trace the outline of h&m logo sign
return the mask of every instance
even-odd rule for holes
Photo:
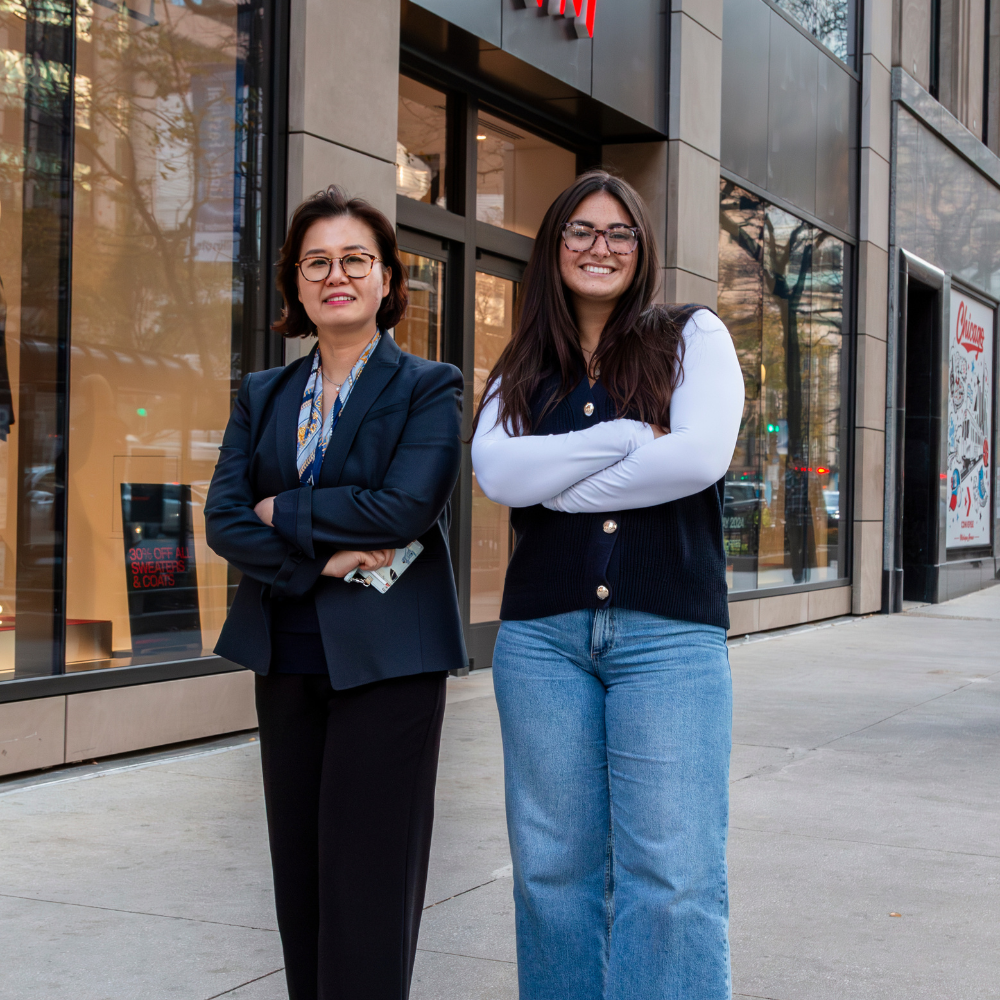
[[[593,38],[596,0],[535,0],[537,7],[545,8],[548,15],[561,16],[573,19],[576,32],[578,37],[588,37]],[[531,0],[525,0],[525,6],[532,6]]]

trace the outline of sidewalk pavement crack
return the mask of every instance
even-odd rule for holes
[[[138,915],[156,918],[222,926],[274,933],[278,932],[276,927],[263,927],[251,925],[244,925],[225,921],[211,920],[202,918],[124,909],[99,905],[52,899],[0,892],[0,898],[9,898],[55,905],[77,907],[131,915]]]
[[[516,961],[492,958],[484,956],[472,955],[417,947],[419,951],[435,954],[466,958],[472,960],[476,960],[493,962],[511,965],[516,965]],[[214,1000],[214,998],[209,998],[209,1000]]]
[[[970,680],[950,690],[933,697],[906,707],[885,717],[858,729],[835,737],[812,748],[814,750],[818,750],[846,738],[856,735],[906,713],[927,705],[965,689],[976,682]],[[986,676],[993,677],[1000,675],[999,671]]]
[[[989,859],[999,859],[1000,855],[994,854],[926,847],[918,845],[904,845],[842,837],[831,837],[786,831],[768,830],[731,825],[730,829],[767,835],[792,837],[830,843],[842,843],[863,846],[875,846],[883,848],[905,851],[915,851],[938,854]]]
[[[211,996],[206,1000],[218,1000],[218,998],[229,995],[242,988],[253,983],[260,981],[283,971],[284,966],[277,969],[240,984],[237,986]]]
[[[450,896],[427,905],[422,908],[424,912],[436,906],[448,901],[452,900],[486,886],[500,880],[499,878],[491,878],[491,879],[470,888],[454,894]]]

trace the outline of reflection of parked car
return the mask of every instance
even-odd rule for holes
[[[731,516],[743,515],[756,511],[760,494],[757,485],[752,482],[725,482],[724,487],[724,516]]]
[[[756,557],[757,543],[756,533],[759,522],[759,508],[760,490],[755,482],[738,481],[724,483],[724,499],[723,522],[725,551],[730,560],[736,560],[733,564],[736,569],[740,557]]]

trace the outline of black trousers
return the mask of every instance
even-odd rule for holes
[[[278,923],[283,948],[290,1000],[407,1000],[410,986],[427,875],[433,820],[434,791],[445,701],[445,673],[426,673],[335,692],[326,676],[272,673],[255,679],[265,796]]]

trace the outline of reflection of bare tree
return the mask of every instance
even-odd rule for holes
[[[788,425],[788,453],[785,471],[785,524],[786,550],[790,555],[793,581],[803,582],[805,568],[815,565],[815,540],[809,490],[809,420],[803,397],[809,383],[803,376],[799,323],[803,296],[806,292],[812,264],[812,227],[801,221],[782,242],[777,238],[771,218],[765,217],[765,256],[764,281],[766,289],[784,304],[779,313],[783,329],[784,356],[786,376],[786,417]]]
[[[798,220],[787,233],[776,228],[772,212],[761,203],[758,225],[742,225],[727,212],[721,212],[721,227],[761,270],[763,291],[781,303],[777,313],[782,332],[781,340],[784,374],[784,415],[787,422],[788,445],[784,481],[784,523],[785,545],[795,582],[803,582],[806,568],[816,565],[816,546],[809,486],[809,380],[803,368],[800,316],[809,321],[813,251],[818,232],[806,223]],[[722,195],[724,201],[735,196],[739,189],[725,182]],[[779,373],[772,370],[771,384]]]
[[[229,295],[233,235],[204,224],[228,193],[231,217],[232,193],[236,5],[213,3],[211,9],[158,6],[159,24],[145,25],[95,7],[89,51],[82,51],[78,72],[86,78],[84,114],[78,112],[77,171],[83,213],[91,215],[93,246],[77,249],[86,278],[75,283],[76,316],[89,319],[86,339],[164,354],[198,354],[203,372],[225,378],[229,369],[228,339],[210,335],[212,306],[218,304],[220,290]],[[111,312],[113,322],[94,323]],[[219,123],[229,124],[225,135]]]
[[[843,60],[847,61],[848,23],[848,0],[776,0],[779,6],[791,15],[816,38]]]

